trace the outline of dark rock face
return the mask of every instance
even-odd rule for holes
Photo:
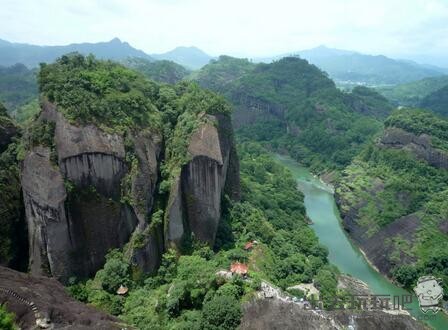
[[[415,213],[398,219],[391,223],[383,227],[370,237],[367,233],[369,228],[361,226],[357,223],[357,217],[358,208],[353,208],[346,212],[341,211],[344,229],[348,232],[350,236],[364,252],[369,260],[380,272],[390,277],[391,271],[396,265],[390,258],[394,250],[393,245],[389,240],[399,236],[406,239],[411,244],[415,240],[415,236],[420,225],[421,220]],[[400,264],[405,264],[415,261],[405,254],[400,254]],[[340,197],[336,196],[338,201]]]
[[[53,329],[71,329],[75,330],[92,329],[102,329],[106,330],[121,329],[126,327],[118,322],[119,320],[93,308],[77,301],[69,296],[64,288],[60,283],[53,279],[32,276],[22,273],[0,266],[0,304],[4,304],[8,310],[16,315],[16,322],[21,329],[35,329],[36,325],[36,315],[32,310],[29,305],[18,299],[14,294],[18,296],[29,303],[33,303],[39,313],[38,317],[48,318]]]
[[[55,123],[55,134],[54,138],[59,166],[50,162],[50,153],[48,149],[39,148],[28,153],[22,167],[22,185],[29,232],[31,273],[38,275],[51,275],[64,282],[71,276],[84,277],[92,276],[103,265],[105,255],[110,249],[124,246],[139,223],[142,230],[146,223],[146,215],[151,212],[154,191],[157,180],[158,158],[160,151],[161,138],[141,133],[135,139],[135,148],[139,163],[138,173],[131,178],[131,196],[141,202],[141,207],[131,206],[121,203],[122,185],[123,178],[130,172],[125,162],[125,150],[122,136],[106,133],[91,125],[79,126],[72,125],[56,110],[55,106],[47,102],[44,106],[41,118]],[[69,180],[70,191],[66,191],[66,181]]]
[[[393,127],[386,130],[380,141],[380,146],[399,149],[403,149],[411,152],[418,158],[426,161],[432,166],[443,169],[448,169],[448,153],[442,150],[435,148],[431,145],[431,137],[424,134],[417,136],[415,134],[407,132],[402,129]]]
[[[279,120],[283,121],[285,116],[285,108],[277,104],[272,103],[262,99],[254,97],[243,92],[233,92],[231,96],[233,103],[237,105],[233,114],[233,124],[236,129],[246,125],[255,123],[256,121],[265,120]]]
[[[230,117],[223,116],[209,116],[210,121],[215,122],[215,125],[208,123],[202,125],[191,137],[188,150],[192,160],[182,167],[180,176],[171,189],[167,212],[166,241],[168,246],[180,248],[181,242],[185,234],[191,232],[196,238],[213,246],[221,214],[221,200],[225,194],[234,199],[238,199],[240,194],[239,181],[239,167],[234,144]]]
[[[45,275],[52,276],[65,283],[72,276],[83,278],[90,277],[103,266],[106,254],[110,249],[123,247],[135,235],[141,238],[138,244],[130,244],[126,254],[135,266],[147,273],[152,273],[159,267],[162,255],[167,247],[180,247],[186,235],[192,233],[198,239],[213,245],[221,214],[221,200],[225,194],[234,199],[239,199],[239,169],[230,117],[221,115],[207,117],[207,122],[191,138],[188,150],[192,160],[183,166],[170,195],[166,215],[166,223],[150,223],[159,177],[159,166],[163,143],[160,134],[147,130],[130,133],[126,145],[131,148],[136,159],[129,161],[126,157],[124,138],[119,135],[103,131],[92,125],[74,126],[50,102],[44,102],[40,120],[55,123],[54,140],[55,150],[51,151],[49,147],[36,147],[28,152],[22,166],[21,177],[30,245],[30,267],[32,275]],[[57,153],[57,165],[52,158]]]
[[[408,315],[392,315],[382,311],[364,311],[357,313],[347,311],[317,312],[303,309],[297,304],[285,302],[277,299],[260,299],[245,304],[243,308],[243,317],[241,322],[240,329],[245,330],[283,329],[285,330],[308,329],[312,330],[347,329],[351,326],[355,329],[400,329],[404,330],[417,329],[424,329],[426,328]]]

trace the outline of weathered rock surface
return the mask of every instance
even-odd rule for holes
[[[411,243],[415,240],[415,236],[420,225],[420,217],[416,214],[412,214],[398,219],[381,228],[372,235],[368,235],[369,227],[359,225],[357,221],[359,209],[365,204],[361,203],[362,204],[352,207],[345,211],[346,207],[339,207],[343,221],[342,223],[344,228],[350,236],[353,239],[366,255],[369,261],[383,274],[390,276],[392,270],[396,264],[390,257],[394,252],[393,242],[390,240],[396,237],[404,238]],[[400,264],[405,264],[414,261],[407,255],[401,252],[400,257]],[[335,196],[337,204],[344,203],[341,196],[336,193]]]
[[[56,123],[54,138],[58,160],[58,165],[51,163],[49,150],[40,149],[29,152],[22,166],[22,184],[29,231],[31,272],[37,275],[51,275],[64,282],[71,276],[84,277],[92,276],[103,265],[105,255],[110,249],[124,246],[139,223],[142,231],[146,225],[147,216],[151,211],[155,186],[157,181],[158,159],[161,148],[161,139],[158,135],[147,132],[140,132],[134,139],[136,155],[138,159],[138,167],[130,180],[132,198],[138,202],[130,206],[121,202],[122,182],[130,170],[126,164],[124,140],[121,136],[104,132],[92,125],[82,126],[75,126],[69,123],[53,104],[45,102],[40,119]],[[70,192],[65,190],[66,182],[69,182]],[[151,269],[157,266],[159,262],[153,262]]]
[[[22,182],[30,244],[30,267],[32,274],[53,276],[65,283],[72,275],[81,278],[93,276],[103,265],[106,253],[113,248],[120,248],[130,241],[133,234],[138,238],[138,243],[130,244],[126,254],[135,266],[146,272],[154,272],[160,264],[161,256],[167,247],[180,247],[187,234],[193,233],[196,238],[213,245],[221,214],[221,200],[225,194],[234,199],[239,199],[239,169],[230,117],[222,115],[208,116],[206,122],[191,138],[188,148],[191,161],[183,166],[169,197],[166,223],[150,223],[159,177],[159,165],[163,145],[162,136],[148,129],[128,134],[126,148],[131,148],[135,159],[130,161],[126,154],[124,138],[119,135],[103,131],[92,125],[78,126],[71,124],[53,104],[44,102],[40,120],[55,123],[54,140],[55,150],[45,147],[36,147],[28,152],[22,166]],[[57,154],[57,165],[53,160]]]
[[[65,243],[69,239],[68,234],[68,224],[65,211],[64,204],[67,195],[65,190],[63,178],[59,170],[50,161],[50,151],[48,148],[36,147],[28,153],[22,165],[22,175],[21,179],[25,209],[28,227],[29,245],[29,266],[32,274],[53,274],[55,277],[66,276],[66,266],[69,262],[69,256],[63,252],[66,248]]]
[[[281,330],[311,329],[320,329],[324,330],[333,329],[352,329],[401,329],[405,330],[416,329],[425,329],[424,326],[409,316],[403,315],[394,315],[381,311],[364,311],[356,313],[348,311],[333,311],[329,312],[306,310],[298,305],[291,302],[285,302],[278,299],[258,299],[245,304],[243,307],[243,316],[240,327],[241,330],[271,330],[276,329]]]
[[[231,98],[236,106],[233,115],[232,113],[233,121],[233,126],[237,129],[246,125],[255,123],[256,121],[265,120],[279,120],[283,121],[285,116],[286,110],[285,108],[277,104],[267,101],[263,99],[254,97],[243,92],[238,91],[232,93]]]
[[[393,127],[386,129],[380,141],[379,145],[389,148],[403,149],[411,152],[418,158],[427,162],[432,166],[443,169],[448,169],[448,152],[433,147],[431,143],[431,137],[425,134],[419,135],[419,136],[396,127]]]
[[[31,307],[28,303],[33,303],[40,317],[49,319],[49,323],[52,329],[71,329],[75,330],[92,329],[102,329],[106,330],[121,329],[125,327],[119,320],[100,311],[94,308],[79,302],[69,296],[63,286],[57,280],[36,276],[32,276],[22,273],[0,266],[0,304],[5,304],[5,307],[16,315],[16,323],[22,329],[35,329],[36,323],[36,314],[32,311]]]
[[[183,166],[179,177],[172,186],[167,211],[166,241],[168,246],[179,248],[185,234],[191,233],[198,239],[213,246],[221,214],[221,200],[225,194],[234,199],[239,199],[239,167],[236,155],[230,118],[223,115],[209,116],[209,121],[201,126],[191,137],[188,149],[191,159],[188,163]]]

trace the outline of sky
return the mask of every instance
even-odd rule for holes
[[[167,51],[177,46],[197,46],[212,55],[226,54],[253,58],[297,51],[323,45],[336,48],[354,50],[369,54],[382,54],[400,58],[446,59],[448,54],[448,0],[276,0],[272,1],[262,0],[78,0],[0,0],[0,38],[10,41],[44,45],[62,45],[71,43],[107,41],[116,37],[148,53],[158,53]]]

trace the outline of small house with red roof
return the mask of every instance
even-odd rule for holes
[[[244,277],[246,277],[248,273],[248,266],[245,264],[239,262],[235,262],[231,264],[230,269],[231,273],[234,274],[240,275]]]

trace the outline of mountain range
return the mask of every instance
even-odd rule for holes
[[[73,52],[78,52],[84,55],[92,54],[99,59],[122,60],[132,57],[139,58],[151,61],[162,60],[171,60],[190,69],[197,69],[208,63],[213,58],[196,47],[178,47],[168,52],[160,54],[148,54],[140,50],[133,47],[128,43],[115,38],[107,42],[89,43],[78,43],[61,46],[42,46],[20,43],[14,43],[0,39],[0,66],[11,66],[17,63],[21,63],[31,68],[36,67],[42,62],[52,62],[62,55]]]
[[[432,77],[436,77],[448,73],[448,69],[430,65],[421,64],[407,60],[394,59],[381,55],[367,55],[353,51],[330,48],[322,46],[311,49],[277,55],[267,58],[254,58],[254,62],[270,62],[289,56],[298,56],[315,65],[325,72],[336,82],[338,86],[351,88],[356,85],[381,86],[395,85]],[[149,54],[132,46],[128,43],[115,38],[107,42],[70,44],[63,46],[41,46],[19,43],[14,43],[0,39],[0,66],[9,66],[20,63],[32,68],[43,62],[52,62],[61,55],[72,52],[78,52],[84,55],[91,53],[100,59],[108,59],[121,61],[131,57],[143,59],[148,61],[167,60],[177,63],[191,70],[198,70],[215,58],[196,47],[177,47],[170,51],[159,54],[155,53]]]
[[[267,58],[259,58],[258,61],[265,62],[270,62],[290,55],[298,56],[317,66],[322,70],[327,72],[332,79],[339,85],[345,87],[350,87],[360,84],[371,86],[400,84],[425,78],[439,76],[448,72],[448,69],[438,67],[430,65],[419,64],[415,62],[407,60],[392,59],[383,55],[367,55],[352,51],[329,48],[325,46],[320,46],[315,48],[289,53]]]

